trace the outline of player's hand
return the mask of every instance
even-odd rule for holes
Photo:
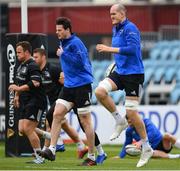
[[[19,108],[20,105],[19,100],[19,96],[17,94],[14,98],[14,106],[17,108]]]
[[[11,84],[8,89],[10,90],[8,91],[17,91],[18,93],[19,89],[19,86],[15,85],[16,84]]]
[[[141,149],[142,143],[143,142],[139,141],[133,144],[139,149]]]
[[[101,44],[97,44],[96,46],[96,50],[99,52],[109,52],[109,46],[108,46]]]
[[[60,45],[56,52],[56,54],[58,57],[62,57],[61,56],[63,52],[63,49]]]
[[[64,72],[61,72],[60,75],[59,79],[59,83],[62,85],[64,85]]]

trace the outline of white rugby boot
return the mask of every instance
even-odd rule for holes
[[[150,147],[146,149],[142,149],[142,151],[140,159],[137,164],[136,167],[139,167],[137,168],[144,166],[147,162],[148,164],[149,159],[152,157],[153,153],[153,149],[149,146]]]
[[[113,140],[114,140],[119,137],[122,131],[127,128],[128,124],[126,120],[125,121],[123,124],[116,124],[115,126],[115,130],[114,132],[110,137],[111,142]]]

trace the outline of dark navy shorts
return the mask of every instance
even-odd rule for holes
[[[155,150],[159,150],[165,152],[165,153],[169,153],[172,149],[172,147],[171,145],[170,149],[165,149],[163,145],[163,142],[162,139],[158,145]]]
[[[92,89],[91,84],[86,84],[88,85],[85,85],[77,87],[71,88],[63,87],[61,92],[59,96],[59,99],[62,99],[67,101],[70,102],[74,103],[74,107],[77,108],[82,108],[88,106],[92,105],[91,104]]]
[[[121,75],[114,71],[114,72],[111,73],[108,77],[115,83],[118,88],[118,90],[124,90],[126,92],[126,96],[135,96],[139,97],[141,92],[141,90],[143,86],[144,78],[144,74],[137,74],[125,75]]]

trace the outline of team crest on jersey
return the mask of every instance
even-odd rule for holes
[[[47,71],[44,72],[45,77],[50,77],[50,73]]]
[[[25,66],[23,66],[20,70],[21,73],[23,74],[27,73],[27,67]]]
[[[119,34],[122,34],[124,30],[122,29],[120,29],[119,32]]]

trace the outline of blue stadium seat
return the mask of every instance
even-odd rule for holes
[[[95,70],[94,71],[93,76],[94,74],[94,80],[97,80],[99,82],[104,76],[104,72],[103,68],[99,68]]]
[[[176,74],[176,81],[179,82],[180,82],[180,69],[179,69]]]
[[[169,67],[167,67],[166,70],[164,77],[165,83],[169,84],[172,83],[173,79],[175,79],[177,71],[177,68],[173,66]]]
[[[171,60],[175,60],[180,59],[180,47],[175,47],[177,48],[173,48],[171,52],[170,57]]]
[[[169,46],[169,48],[163,49],[161,50],[160,55],[160,59],[163,60],[167,60],[170,56],[172,50]]]
[[[161,50],[160,48],[154,48],[156,49],[152,49],[150,52],[150,59],[155,60],[159,59],[160,58],[160,54]]]
[[[125,92],[120,90],[119,91],[111,92],[109,94],[113,99],[116,105],[120,104],[124,104],[125,100]]]
[[[155,72],[154,75],[153,80],[155,84],[160,84],[161,81],[165,73],[165,67],[163,66],[159,67],[155,70],[157,71],[153,71]]]
[[[145,86],[150,83],[151,80],[153,76],[154,71],[154,67],[153,66],[145,68],[145,77],[144,86]]]
[[[172,43],[171,44],[172,48],[179,48],[180,46],[180,40],[174,40],[170,42]]]
[[[156,60],[160,59],[161,53],[162,52],[164,52],[162,51],[168,48],[169,48],[169,41],[159,41],[159,43],[158,41],[152,49],[151,48],[150,55],[150,59],[155,60]]]
[[[172,104],[176,104],[179,103],[180,99],[180,83],[178,83],[173,91],[171,92],[170,97],[170,101]]]

